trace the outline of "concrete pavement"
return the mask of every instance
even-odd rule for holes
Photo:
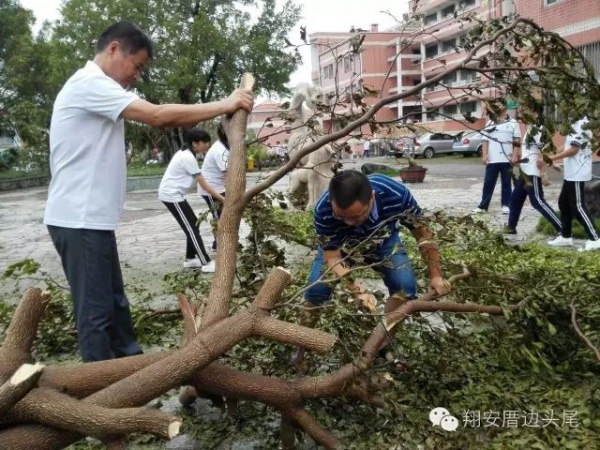
[[[127,194],[126,203],[121,225],[117,231],[118,244],[123,272],[126,284],[141,282],[151,291],[160,292],[160,282],[165,274],[181,270],[185,249],[185,237],[175,220],[156,196],[156,192],[132,192]],[[35,188],[25,190],[0,193],[0,274],[11,264],[26,258],[32,258],[41,263],[42,269],[60,281],[64,278],[60,262],[42,220],[47,192],[46,188]],[[451,164],[441,161],[424,162],[430,169],[423,183],[407,185],[421,206],[427,209],[441,209],[453,214],[465,214],[477,206],[481,196],[483,168],[472,161],[463,161],[460,157]],[[531,237],[539,216],[527,203],[519,227],[519,234],[513,239],[520,241]],[[501,228],[507,217],[500,213],[499,185],[487,218],[494,228]],[[344,168],[358,168],[365,162],[374,162],[396,166],[394,160],[382,158],[370,158],[366,160],[355,160],[345,161]],[[197,214],[207,209],[204,201],[197,195],[191,194],[188,200]],[[560,182],[555,182],[545,190],[550,204],[556,205]],[[212,231],[205,222],[200,228],[206,248],[210,249],[212,241]],[[0,295],[5,298],[16,287],[9,282],[4,282],[0,288]],[[286,190],[288,183],[288,175],[275,185],[275,189]],[[253,173],[248,175],[248,186],[255,184],[262,174]],[[242,223],[241,234],[243,238],[247,233],[247,226]],[[24,288],[28,282],[19,287]],[[136,298],[130,294],[132,301]]]

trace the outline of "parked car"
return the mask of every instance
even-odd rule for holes
[[[454,152],[453,145],[456,139],[456,136],[445,133],[427,133],[414,140],[413,150],[408,155],[415,157],[423,156],[425,158],[431,158],[435,155],[444,154],[449,154]]]
[[[482,151],[482,134],[476,131],[465,134],[461,139],[456,141],[453,146],[453,151],[457,154],[461,154],[466,157],[476,155],[481,157]]]

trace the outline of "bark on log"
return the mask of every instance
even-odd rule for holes
[[[35,387],[44,369],[44,365],[38,363],[33,365],[29,364],[25,364],[18,368],[14,374],[10,379],[0,386],[0,418]]]
[[[182,423],[181,419],[152,408],[132,408],[110,409],[82,402],[50,389],[37,388],[33,390],[10,410],[10,415],[0,419],[1,424],[37,423],[79,433],[88,436],[96,437],[103,440],[110,436],[127,435],[133,433],[151,433],[167,439],[171,439],[179,434],[179,429]],[[13,448],[14,443],[2,441],[2,448]]]
[[[36,337],[39,323],[47,306],[49,299],[49,294],[37,288],[30,288],[25,293],[18,305],[14,313],[8,328],[7,327],[5,340],[0,348],[0,380],[4,381],[10,377],[22,364],[31,362],[31,348]]]
[[[230,148],[226,186],[226,194],[223,211],[218,223],[217,234],[217,243],[219,250],[216,257],[216,268],[212,286],[202,320],[202,327],[207,327],[229,316],[231,295],[234,283],[239,237],[239,228],[245,205],[243,201],[243,197],[246,187],[246,156],[247,152],[245,138],[248,112],[244,110],[237,110],[230,119],[221,120],[227,135]],[[254,77],[248,73],[243,73],[240,85],[241,89],[253,89],[254,83]]]
[[[174,353],[174,351],[164,351],[151,354],[146,354],[127,357],[104,361],[68,365],[50,366],[46,367],[39,381],[39,388],[50,388],[66,394],[72,397],[80,399],[87,397],[105,388]]]

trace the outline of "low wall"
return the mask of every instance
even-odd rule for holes
[[[48,185],[50,177],[43,175],[42,176],[30,177],[31,178],[8,179],[0,179],[0,191],[7,191],[37,187],[44,186]]]
[[[155,176],[148,176],[132,177],[128,177],[127,179],[126,192],[148,190],[153,191],[157,191],[161,181],[163,175],[159,175]]]

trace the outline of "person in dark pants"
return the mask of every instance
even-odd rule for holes
[[[330,181],[329,188],[316,203],[314,211],[314,225],[320,244],[308,278],[301,321],[304,326],[314,326],[318,317],[319,308],[332,299],[332,286],[321,279],[327,269],[338,278],[348,282],[348,287],[358,300],[369,309],[374,310],[377,299],[368,290],[364,282],[350,279],[351,265],[372,264],[382,278],[390,294],[385,306],[385,312],[389,313],[402,305],[404,301],[417,298],[417,286],[416,277],[398,230],[398,223],[407,228],[415,238],[429,273],[429,289],[437,295],[442,295],[448,292],[449,287],[442,274],[438,249],[432,241],[433,235],[425,223],[414,223],[423,214],[415,199],[405,185],[383,175],[375,174],[368,177],[357,170],[345,170],[337,173]],[[299,348],[291,360],[299,368],[304,361],[304,349]],[[389,362],[394,360],[393,354],[385,350],[386,342],[380,352]]]
[[[496,99],[490,106],[489,111],[490,119],[482,131],[482,162],[486,167],[481,201],[478,207],[474,209],[472,213],[483,213],[488,212],[499,174],[501,178],[501,202],[503,215],[509,213],[509,204],[511,193],[511,161],[513,150],[513,145],[519,145],[520,139],[520,130],[516,121],[506,116],[506,103],[504,99]],[[500,120],[494,118],[505,118]]]
[[[218,223],[223,209],[225,194],[225,181],[227,172],[229,155],[229,146],[226,134],[220,123],[217,128],[218,139],[207,152],[203,162],[201,173],[198,179],[198,192],[202,197],[208,206],[213,216],[214,223]],[[216,235],[212,245],[213,250],[217,249]]]
[[[135,24],[123,20],[108,27],[96,40],[96,56],[66,82],[55,100],[50,127],[50,161],[51,179],[44,217],[44,221],[61,260],[72,294],[80,351],[84,361],[97,361],[142,353],[136,338],[120,267],[115,235],[124,204],[126,183],[126,162],[124,118],[154,126],[186,127],[242,108],[251,111],[253,102],[252,92],[238,89],[226,100],[204,104],[186,105],[156,105],[142,99],[129,89],[135,84],[152,59],[153,43]]]
[[[200,176],[200,171],[196,157],[197,154],[205,153],[210,145],[210,135],[202,129],[193,129],[187,133],[187,146],[173,156],[161,181],[158,192],[158,196],[175,218],[186,235],[186,258],[183,264],[184,268],[195,268],[200,267],[203,273],[214,273],[215,269],[214,261],[211,260],[204,247],[199,231],[198,218],[185,198],[194,180],[199,182]]]
[[[537,164],[541,159],[541,150],[544,145],[541,128],[538,127],[539,131],[534,136],[533,132],[534,126],[530,125],[525,133],[523,141],[521,146],[516,148],[513,154],[513,163],[517,164],[522,160],[526,161],[520,164],[520,175],[515,184],[510,200],[510,210],[508,222],[503,229],[504,234],[517,234],[517,226],[526,198],[529,197],[530,203],[542,216],[546,218],[559,234],[561,231],[561,224],[560,219],[553,209],[544,198],[543,184],[540,169]],[[540,109],[534,112],[540,117],[544,112]]]
[[[592,133],[588,126],[588,118],[583,118],[573,125],[573,133],[567,136],[564,151],[549,156],[550,161],[564,160],[564,179],[561,191],[559,195],[558,204],[561,215],[561,234],[554,239],[549,241],[548,245],[560,247],[568,247],[573,245],[572,232],[572,221],[576,218],[585,229],[588,239],[583,247],[578,251],[600,250],[600,239],[594,223],[585,205],[584,184],[592,179]],[[539,160],[538,165],[543,166],[544,162]]]

